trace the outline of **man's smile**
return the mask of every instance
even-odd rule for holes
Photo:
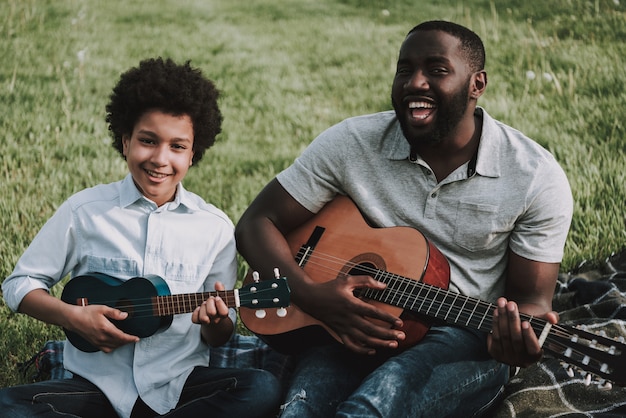
[[[411,118],[416,121],[422,121],[426,119],[433,114],[436,109],[436,105],[431,102],[423,100],[411,100],[407,104]]]

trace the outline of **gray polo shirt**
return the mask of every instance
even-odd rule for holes
[[[481,107],[475,111],[483,118],[483,129],[474,170],[468,170],[469,161],[438,183],[428,164],[419,158],[413,162],[409,160],[410,147],[402,133],[394,112],[389,111],[347,119],[321,133],[293,164],[277,176],[278,181],[294,198],[310,211],[317,212],[337,194],[349,195],[372,224],[379,227],[408,226],[418,229],[439,248],[449,261],[451,270],[450,290],[492,302],[503,294],[507,249],[527,259],[543,262],[560,262],[573,211],[573,201],[568,181],[563,171],[552,155],[538,144],[518,131],[493,119]]]

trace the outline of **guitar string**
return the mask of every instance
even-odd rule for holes
[[[426,297],[432,292],[445,292],[444,301],[439,308],[443,308],[449,312],[454,312],[453,307],[458,309],[457,319],[465,309],[452,303],[446,303],[448,297],[454,297],[455,302],[458,294],[451,295],[449,291],[408,278],[383,271],[364,265],[341,259],[334,256],[316,251],[308,256],[306,266],[312,265],[319,271],[332,274],[342,273],[346,274],[355,268],[375,278],[382,275],[386,278],[390,278],[399,282],[405,287],[426,288]],[[583,359],[588,356],[584,353],[563,343],[562,339],[570,340],[580,334],[575,334],[560,325],[556,324],[551,327],[552,333],[546,337],[546,341],[550,344],[547,348],[557,353],[563,354],[567,349],[572,349],[572,354],[576,354]],[[421,294],[423,289],[418,291],[417,295],[407,294],[393,287],[378,291],[367,289],[373,293],[382,293],[387,292],[394,295],[393,300],[402,301],[404,295],[406,301],[425,301]],[[474,304],[481,305],[481,309],[491,310],[495,309],[495,305],[459,294],[460,299],[469,300]],[[528,317],[536,333],[540,333],[547,322],[541,318]],[[618,342],[593,334],[596,339],[606,341],[605,345],[613,347],[620,345],[626,347]],[[334,269],[327,264],[334,264],[342,268]],[[596,347],[592,348],[597,352],[607,352]],[[491,317],[489,317],[486,324],[491,325]],[[541,327],[535,327],[539,321]],[[429,307],[425,313],[431,317],[428,313]],[[477,330],[480,326],[474,325]],[[602,361],[596,361],[601,365]],[[573,360],[577,359],[569,357]]]

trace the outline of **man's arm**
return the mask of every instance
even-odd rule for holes
[[[498,299],[493,319],[492,333],[488,339],[488,346],[490,354],[497,360],[513,366],[527,367],[540,359],[542,354],[542,350],[537,337],[529,323],[520,319],[519,313],[540,317],[554,324],[558,322],[558,314],[552,310],[552,300],[560,267],[560,263],[546,263],[529,260],[509,250],[505,296]]]
[[[396,348],[399,340],[406,338],[403,333],[390,327],[403,325],[401,320],[355,297],[353,291],[358,288],[367,287],[381,289],[386,285],[368,276],[350,276],[333,280],[323,283],[317,283],[298,266],[285,238],[288,233],[315,215],[299,204],[275,179],[267,185],[242,216],[236,228],[236,237],[238,249],[250,266],[264,277],[272,277],[272,270],[278,266],[282,275],[288,278],[292,302],[306,312],[320,320],[334,330],[348,348],[361,354],[373,354],[377,348]],[[365,318],[379,319],[390,325],[384,327]]]

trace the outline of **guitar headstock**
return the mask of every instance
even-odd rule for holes
[[[244,286],[238,290],[240,302],[240,306],[254,309],[275,308],[284,308],[290,305],[290,290],[286,278],[277,276],[273,279],[269,280],[255,280],[255,282]]]
[[[545,351],[567,363],[592,374],[598,376],[619,386],[626,386],[626,345],[623,340],[616,340],[577,328],[560,325],[554,325],[543,346]]]

